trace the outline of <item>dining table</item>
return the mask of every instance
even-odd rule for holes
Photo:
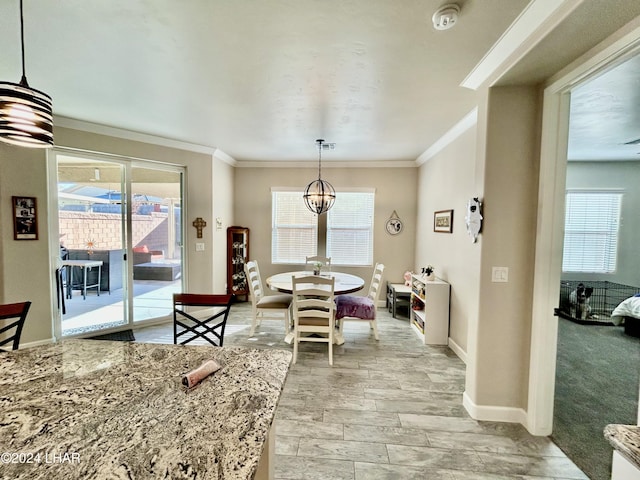
[[[335,278],[334,291],[334,295],[341,295],[353,293],[363,289],[365,284],[364,279],[356,275],[339,272],[320,272],[320,276]],[[293,290],[293,277],[302,277],[315,275],[312,271],[290,271],[272,275],[266,279],[266,283],[267,287],[278,292],[292,294]],[[338,328],[334,335],[334,343],[338,345],[344,344],[344,338]],[[293,343],[294,333],[291,328],[285,337],[285,343]]]
[[[179,478],[270,479],[274,478],[275,413],[289,369],[292,353],[284,350],[264,350],[241,347],[191,346],[110,341],[69,339],[59,342],[0,354],[0,387],[2,394],[0,417],[0,477],[15,480],[67,480],[97,478]],[[183,382],[186,375],[213,360],[220,368],[196,384]]]

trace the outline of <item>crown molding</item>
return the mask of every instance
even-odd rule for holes
[[[416,161],[395,161],[391,160],[385,161],[322,161],[322,169],[351,168],[416,168]],[[236,161],[235,166],[241,168],[299,168],[318,169],[317,160],[312,162],[292,161]]]
[[[477,124],[478,109],[476,106],[456,124],[435,142],[422,154],[415,160],[415,165],[420,166],[432,158],[453,142],[469,129]]]
[[[54,127],[61,127],[123,139],[183,150],[211,155],[213,156],[217,153],[222,151],[213,147],[186,142],[168,138],[123,129],[85,121],[75,119],[58,115],[54,115]],[[222,156],[218,156],[221,160],[226,161]],[[227,158],[233,160],[232,158],[225,154]]]
[[[485,84],[492,84],[503,74],[507,71],[559,24],[584,0],[532,0],[463,81],[460,86],[475,90]]]

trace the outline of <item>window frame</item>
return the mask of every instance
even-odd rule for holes
[[[327,217],[325,237],[326,245],[326,256],[332,258],[332,266],[357,267],[368,267],[373,265],[375,234],[375,195],[376,193],[375,188],[352,188],[338,191],[336,195],[336,200],[332,209],[327,212]],[[362,224],[354,227],[346,227],[340,226],[332,227],[332,218],[336,213],[336,207],[340,208],[339,199],[345,195],[349,195],[353,194],[370,195],[370,199],[366,200],[370,203],[370,211],[368,212],[370,221],[367,225]],[[337,252],[332,250],[331,245],[332,232],[354,232],[356,236],[361,232],[368,232],[368,249],[366,253],[366,258],[362,261],[362,256],[353,262],[345,262],[340,259],[342,255],[338,255]],[[358,255],[354,255],[354,259]]]
[[[619,231],[622,218],[622,206],[624,198],[624,190],[616,189],[573,189],[566,189],[565,196],[565,211],[562,268],[562,274],[615,274],[618,266],[619,242]],[[598,204],[594,203],[596,196],[606,195],[610,198]],[[571,195],[593,196],[590,200],[576,198],[572,202]],[[594,220],[608,223],[603,227],[593,227]],[[599,214],[588,219],[589,211]],[[582,263],[578,263],[576,258],[583,259]],[[574,217],[573,222],[569,217]]]

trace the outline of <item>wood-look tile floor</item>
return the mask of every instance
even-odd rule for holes
[[[343,480],[428,480],[533,480],[588,479],[549,438],[532,436],[518,424],[474,421],[462,406],[466,365],[447,347],[423,346],[410,328],[406,319],[395,319],[383,308],[378,308],[379,341],[374,340],[367,323],[347,322],[345,328],[345,345],[334,347],[334,366],[328,366],[327,344],[300,343],[298,363],[292,366],[277,410],[275,478],[279,480]],[[293,349],[283,341],[283,321],[266,320],[249,338],[250,304],[240,303],[233,306],[223,344],[265,348]],[[136,342],[173,343],[172,325],[143,327],[135,331]]]

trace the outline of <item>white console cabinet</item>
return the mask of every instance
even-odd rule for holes
[[[410,319],[411,327],[424,343],[430,345],[448,345],[449,326],[450,284],[440,279],[430,281],[419,275],[413,274],[412,278],[411,293],[411,314]]]

